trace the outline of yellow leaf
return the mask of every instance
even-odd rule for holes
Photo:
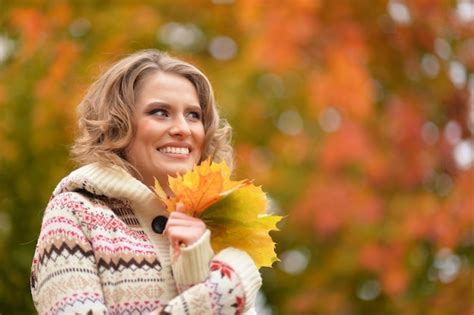
[[[176,203],[180,202],[184,207],[187,214],[195,216],[200,214],[206,208],[235,190],[250,184],[252,182],[247,180],[241,181],[234,181],[230,180],[230,170],[224,162],[218,163],[212,163],[208,160],[195,167],[189,172],[183,175],[177,175],[177,177],[168,177],[169,186],[174,195],[169,198],[163,196],[164,192],[157,181],[155,181],[155,191],[160,199],[165,203],[169,212],[176,211]]]
[[[167,196],[165,192],[160,185],[157,179],[155,177],[155,186],[154,188],[155,192],[161,200],[166,200],[167,198]]]
[[[282,216],[267,215],[266,211],[268,203],[266,196],[261,187],[255,186],[250,180],[234,181],[230,179],[230,170],[224,162],[218,163],[212,163],[208,160],[195,167],[188,173],[174,177],[169,177],[169,186],[174,195],[168,198],[156,180],[155,183],[155,192],[166,205],[169,212],[175,211],[178,203],[183,204],[187,214],[201,218],[211,231],[211,242],[215,252],[228,247],[235,247],[245,251],[251,256],[258,267],[266,266],[271,267],[272,263],[278,260],[274,250],[275,244],[269,234],[270,230],[278,230],[276,224],[281,220]]]

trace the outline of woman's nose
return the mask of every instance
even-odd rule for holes
[[[169,131],[172,136],[177,136],[186,137],[190,135],[191,131],[188,123],[185,117],[175,117],[177,118],[173,119],[171,129],[170,127]]]

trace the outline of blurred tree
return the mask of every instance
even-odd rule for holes
[[[0,313],[33,313],[28,284],[29,269],[42,214],[53,187],[73,166],[68,157],[68,148],[74,136],[74,110],[89,83],[112,61],[131,51],[153,47],[170,51],[201,67],[212,78],[222,112],[234,126],[238,177],[255,178],[272,197],[271,211],[289,214],[281,232],[276,234],[281,261],[263,272],[267,310],[277,314],[466,314],[474,313],[472,284],[474,257],[473,133],[474,129],[474,6],[471,1],[452,0],[328,1],[321,0],[269,1],[254,0],[172,1],[39,1],[1,3],[0,20]]]

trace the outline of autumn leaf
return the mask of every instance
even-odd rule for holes
[[[238,188],[251,184],[250,180],[236,181],[230,180],[230,169],[223,163],[211,163],[208,159],[198,167],[194,167],[191,171],[176,177],[168,177],[169,185],[174,194],[174,198],[166,198],[166,194],[162,189],[157,181],[155,181],[155,191],[160,198],[164,201],[169,212],[175,211],[177,202],[182,203],[188,214],[193,216],[198,215],[210,205]]]
[[[183,204],[186,214],[201,218],[211,231],[211,242],[214,250],[219,251],[227,247],[235,247],[245,251],[252,257],[258,267],[271,267],[272,263],[278,260],[274,250],[275,244],[269,234],[270,230],[278,230],[276,224],[281,220],[282,216],[266,215],[266,209],[268,204],[266,196],[262,189],[252,184],[251,180],[234,181],[230,179],[230,170],[224,162],[218,163],[212,163],[208,160],[185,174],[174,177],[169,177],[169,186],[174,195],[168,198],[156,180],[155,183],[155,192],[166,205],[169,212],[175,211],[178,203]]]

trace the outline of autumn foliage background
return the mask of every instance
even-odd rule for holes
[[[341,1],[315,0],[269,1],[255,0],[97,1],[34,1],[1,1],[0,16],[0,314],[23,314],[34,313],[28,286],[29,270],[44,207],[55,184],[74,167],[67,154],[75,132],[75,109],[90,82],[109,64],[128,53],[145,48],[162,48],[193,63],[210,75],[222,113],[234,127],[237,169],[236,179],[252,178],[267,191],[272,202],[269,211],[288,216],[274,235],[281,262],[263,270],[264,284],[258,303],[262,314],[470,314],[474,313],[473,275],[474,259],[474,140],[474,4],[470,0]]]

